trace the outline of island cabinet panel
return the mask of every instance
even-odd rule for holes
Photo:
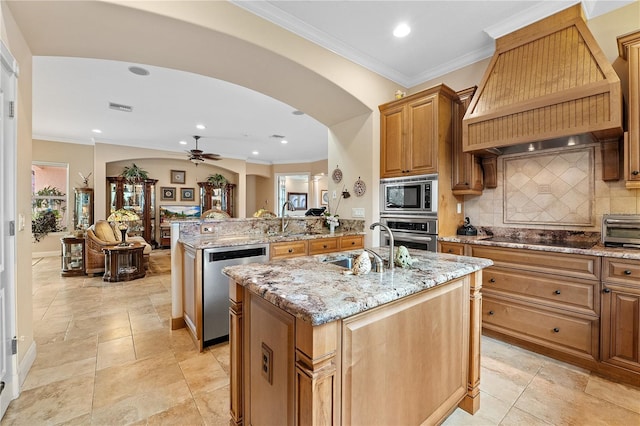
[[[202,275],[201,250],[197,250],[188,246],[184,246],[183,257],[183,275],[182,280],[183,284],[183,318],[189,332],[197,347],[202,351],[203,347],[202,320]]]
[[[364,235],[348,235],[340,237],[340,250],[360,249],[364,247]]]
[[[539,251],[535,250],[469,245],[467,250],[471,256],[488,258],[494,261],[494,266],[485,269],[483,275],[483,295],[482,318],[484,334],[499,338],[547,355],[588,368],[595,369],[599,358],[600,326],[600,258],[596,256]]]
[[[302,256],[306,256],[308,248],[308,243],[305,239],[305,241],[294,241],[288,242],[274,243],[270,244],[270,258],[273,260],[278,259],[295,257]]]
[[[602,311],[602,361],[608,365],[640,373],[640,261],[604,258],[604,265]],[[636,382],[640,382],[640,377],[636,375]]]
[[[325,253],[334,252],[339,250],[339,237],[334,237],[332,238],[325,238],[313,240],[308,240],[309,250],[309,255],[320,254]]]
[[[294,375],[295,371],[295,317],[277,308],[258,296],[248,293],[248,312],[246,313],[249,331],[245,337],[247,346],[247,375],[245,385],[245,401],[247,405],[245,425],[295,425]]]
[[[461,402],[467,393],[469,362],[469,277],[451,282],[448,286],[435,288],[352,317],[343,321],[342,371],[342,424],[435,424],[441,422],[450,412],[452,407]]]

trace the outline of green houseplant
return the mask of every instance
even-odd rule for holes
[[[223,187],[227,184],[227,180],[223,175],[219,174],[212,174],[207,178],[207,182],[211,183],[214,187],[218,188],[222,188]]]
[[[119,175],[126,179],[130,183],[138,183],[148,179],[148,172],[140,168],[133,162],[131,167],[125,165],[123,172]]]
[[[56,187],[47,186],[37,191],[33,198],[32,209],[33,209],[32,222],[32,231],[33,237],[36,242],[41,241],[49,232],[57,232],[65,230],[65,227],[59,222],[66,208],[62,204],[66,202],[64,198],[65,194]]]

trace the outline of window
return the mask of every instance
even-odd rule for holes
[[[50,232],[66,231],[68,226],[67,198],[68,190],[68,164],[54,163],[32,162],[32,230],[36,233],[45,235]]]

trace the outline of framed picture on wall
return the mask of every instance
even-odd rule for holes
[[[194,192],[194,188],[181,188],[181,198],[180,196],[181,201],[194,201],[194,196],[195,198]]]
[[[175,170],[171,170],[171,183],[184,184],[186,181],[186,172],[184,171]]]
[[[287,194],[287,199],[291,204],[295,210],[307,210],[307,193],[289,192]]]
[[[164,201],[175,201],[176,199],[176,188],[174,187],[161,187],[161,200]]]
[[[328,190],[321,190],[321,205],[328,205],[329,201],[329,195]]]

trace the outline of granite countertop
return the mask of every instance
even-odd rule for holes
[[[438,241],[491,246],[513,248],[518,248],[542,251],[587,255],[628,259],[640,260],[640,250],[627,248],[606,247],[600,242],[594,242],[594,245],[589,248],[583,248],[571,247],[571,240],[566,240],[570,242],[567,246],[557,245],[547,245],[543,243],[536,244],[535,242],[523,241],[498,241],[486,240],[492,237],[488,235],[468,236],[457,235],[453,236],[438,237]]]
[[[272,243],[337,237],[353,235],[365,235],[364,232],[349,231],[345,232],[336,232],[332,234],[328,232],[294,233],[276,234],[256,233],[234,234],[225,235],[207,234],[201,234],[192,236],[182,237],[177,241],[195,249],[203,249],[217,247],[235,246],[255,244],[268,244]]]
[[[343,252],[274,261],[268,263],[230,266],[223,269],[224,274],[276,306],[297,317],[315,326],[336,320],[340,320],[466,275],[492,265],[492,260],[452,255],[410,249],[410,254],[415,260],[411,268],[387,270],[382,273],[373,272],[358,276],[342,274],[347,269],[322,261],[334,259],[347,255],[359,255],[363,250],[354,250]],[[388,255],[388,248],[374,249],[385,259]]]

